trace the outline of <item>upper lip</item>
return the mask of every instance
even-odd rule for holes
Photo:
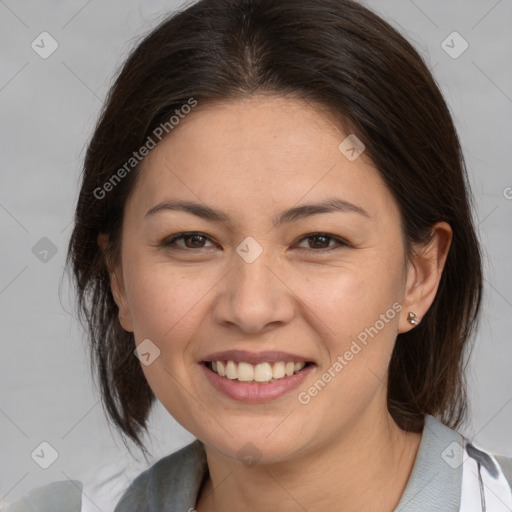
[[[211,361],[226,361],[245,362],[253,364],[256,364],[264,362],[276,362],[280,361],[289,362],[312,362],[311,359],[292,353],[280,351],[271,351],[251,352],[244,350],[228,350],[219,352],[212,353],[206,356],[202,360],[202,362]]]

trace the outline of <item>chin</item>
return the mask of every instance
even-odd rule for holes
[[[281,462],[294,457],[304,445],[309,444],[306,440],[302,440],[292,435],[289,429],[283,429],[279,434],[275,428],[282,419],[278,421],[272,421],[274,431],[265,429],[265,432],[252,432],[250,426],[240,430],[240,434],[233,433],[232,437],[224,432],[219,432],[217,436],[212,436],[211,431],[203,436],[200,432],[197,436],[204,444],[228,458],[233,460],[237,460],[250,467],[256,464],[271,464]]]

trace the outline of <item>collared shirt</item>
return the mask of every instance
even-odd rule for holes
[[[455,431],[447,427],[430,415],[426,415],[422,437],[410,477],[395,512],[512,512],[512,459],[496,456],[476,446]],[[201,486],[207,475],[208,470],[204,446],[198,439],[176,452],[162,458],[142,473],[132,482],[119,501],[114,512],[192,512],[197,502]],[[9,505],[5,509],[0,507],[0,512],[81,512],[82,483],[78,481],[53,483],[27,493],[23,499]]]

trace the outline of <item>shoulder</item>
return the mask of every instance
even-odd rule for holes
[[[183,448],[159,460],[133,480],[116,505],[115,512],[146,512],[150,510],[187,510],[194,507],[199,489],[207,467],[203,443],[196,440]],[[0,504],[0,512],[81,512],[82,500],[83,482],[76,480],[66,480],[53,482],[44,486],[33,489],[25,493],[22,498],[11,502],[4,502]]]
[[[484,469],[494,480],[505,479],[512,491],[512,457],[502,455],[494,454],[489,451],[475,445],[467,439],[465,439],[465,448],[467,456],[476,463],[479,470]]]
[[[44,486],[33,489],[25,493],[21,499],[0,505],[0,512],[80,512],[82,503],[82,490],[83,486],[82,482],[75,480],[66,480],[53,482]]]
[[[508,482],[512,489],[512,457],[508,456],[500,455],[495,455],[495,457],[503,473],[508,481]]]
[[[494,454],[484,448],[478,447],[473,442],[464,437],[464,450],[463,473],[461,499],[464,506],[468,507],[473,500],[475,493],[474,489],[479,488],[481,502],[486,504],[488,510],[495,510],[495,507],[507,506],[507,510],[512,510],[512,460],[510,457]]]
[[[203,445],[198,439],[183,448],[159,460],[135,479],[122,496],[116,507],[114,512],[148,512],[152,510],[187,510],[195,506],[197,495],[207,468],[206,458]]]
[[[397,510],[411,511],[438,510],[449,511],[474,510],[473,504],[477,501],[486,504],[488,511],[501,510],[493,508],[497,501],[508,506],[508,510],[512,510],[512,495],[510,485],[505,473],[505,468],[509,459],[500,457],[478,447],[460,433],[450,428],[432,416],[426,415],[422,436],[413,468]]]

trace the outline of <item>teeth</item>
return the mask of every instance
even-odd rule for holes
[[[266,363],[260,363],[255,366],[254,375],[254,380],[257,382],[269,382],[272,378],[272,368],[269,363],[265,362]]]
[[[302,370],[305,366],[305,362],[287,362],[281,361],[273,363],[265,362],[254,365],[246,362],[222,361],[211,361],[211,369],[216,373],[231,380],[237,380],[241,382],[257,382],[261,383],[268,382],[273,382],[286,376],[290,376]]]
[[[252,381],[254,377],[254,373],[255,373],[253,365],[244,362],[240,362],[238,365],[238,380],[241,381],[247,382],[248,381]]]
[[[285,375],[285,363],[283,362],[275,362],[274,365],[272,372],[272,377],[275,379],[283,378]]]
[[[226,367],[226,374],[225,376],[229,379],[234,380],[232,379],[237,379],[238,375],[237,369],[237,365],[232,361],[228,361]]]

